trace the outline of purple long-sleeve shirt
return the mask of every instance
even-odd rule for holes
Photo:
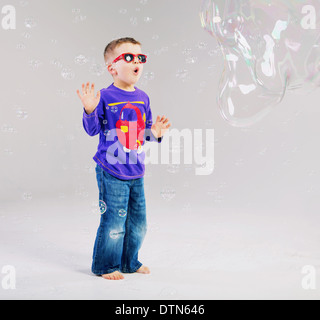
[[[134,92],[130,92],[119,89],[113,84],[107,88],[101,90],[101,98],[99,104],[93,113],[88,115],[84,109],[83,118],[83,125],[86,132],[91,136],[100,135],[100,140],[97,152],[93,159],[99,166],[110,174],[122,180],[130,180],[142,178],[145,173],[145,154],[143,147],[146,141],[156,141],[160,143],[163,140],[155,138],[151,131],[153,123],[149,97],[141,90],[136,87]]]

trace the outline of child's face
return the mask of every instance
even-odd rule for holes
[[[122,59],[108,66],[108,69],[117,84],[126,87],[133,87],[139,80],[142,74],[143,70],[143,64],[139,62],[138,58],[136,56],[133,61],[128,63]],[[129,43],[124,43],[115,49],[113,54],[111,58],[113,60],[109,62],[111,62],[122,54],[127,53],[138,54],[142,54],[141,47],[140,45],[136,45]]]

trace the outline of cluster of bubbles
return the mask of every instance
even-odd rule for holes
[[[303,1],[299,0],[228,0],[202,0],[200,16],[202,25],[218,42],[224,55],[225,65],[220,84],[218,102],[221,113],[224,119],[234,126],[245,127],[253,124],[260,120],[282,101],[287,91],[295,91],[306,94],[320,85],[320,39],[319,24],[320,2],[316,0]]]

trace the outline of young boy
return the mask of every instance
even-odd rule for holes
[[[150,273],[150,269],[138,261],[138,253],[142,245],[147,230],[145,195],[144,191],[145,155],[143,148],[145,141],[155,141],[160,143],[164,135],[170,127],[169,120],[165,116],[157,117],[156,123],[153,124],[149,98],[144,92],[135,87],[143,72],[143,64],[147,62],[147,57],[142,54],[140,43],[132,38],[123,38],[111,42],[105,49],[104,56],[108,71],[112,75],[114,83],[106,89],[102,90],[95,95],[95,87],[89,83],[82,85],[82,94],[77,90],[78,95],[84,105],[83,123],[85,131],[91,136],[100,135],[100,141],[97,154],[93,158],[97,164],[96,169],[96,174],[99,192],[101,219],[95,243],[93,255],[92,272],[97,275],[109,280],[117,280],[124,279],[122,273]]]

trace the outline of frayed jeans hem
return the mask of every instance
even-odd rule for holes
[[[113,273],[114,272],[118,271],[120,272],[119,268],[115,268],[111,269],[103,271],[98,271],[92,270],[92,273],[96,275],[96,276],[100,276]]]
[[[122,273],[126,273],[130,274],[135,273],[144,265],[141,263],[140,263],[135,267],[137,268],[132,269],[132,271],[125,268],[122,268],[121,271]]]

